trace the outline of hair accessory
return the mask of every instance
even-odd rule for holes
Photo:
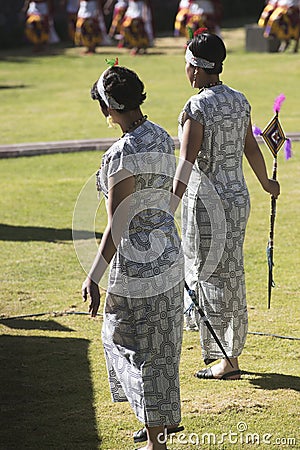
[[[189,48],[188,46],[186,49],[185,58],[186,62],[194,66],[205,69],[211,69],[215,67],[215,62],[212,62],[202,58],[196,57],[193,54]]]
[[[118,57],[114,58],[116,59],[105,59],[106,63],[111,67],[113,67],[119,65]]]
[[[199,28],[194,32],[193,36],[195,37],[205,32],[208,32],[208,28],[202,27],[200,28]]]
[[[113,97],[108,95],[105,91],[103,82],[105,71],[101,74],[101,75],[97,83],[97,89],[101,98],[102,98],[106,105],[106,106],[116,110],[122,110],[126,107],[125,106],[124,104],[119,104]]]
[[[190,27],[189,26],[185,27],[187,28],[189,40],[192,40],[194,36],[193,31],[194,30]]]

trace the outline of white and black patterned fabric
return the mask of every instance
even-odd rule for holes
[[[183,113],[201,123],[205,129],[202,145],[194,165],[188,188],[183,198],[182,219],[182,235],[185,257],[186,279],[191,288],[195,289],[200,305],[220,339],[229,357],[236,357],[241,354],[246,340],[248,322],[246,300],[243,254],[243,247],[246,225],[250,209],[250,200],[242,169],[245,138],[250,116],[250,106],[244,95],[225,85],[218,85],[204,90],[189,99],[179,117],[179,139],[181,139]],[[200,339],[204,361],[209,362],[223,357],[222,353],[207,329],[197,316],[200,333]]]
[[[108,197],[108,178],[124,169],[135,178],[135,192],[131,195],[128,225],[111,263],[107,294],[105,303],[102,336],[106,359],[111,393],[113,401],[129,401],[138,419],[149,426],[178,424],[181,420],[179,378],[179,363],[182,341],[183,319],[184,259],[180,240],[172,217],[169,213],[170,192],[176,167],[174,152],[174,143],[165,130],[150,121],[146,121],[132,132],[127,134],[119,140],[104,154],[100,170],[97,175],[97,183],[104,195]]]

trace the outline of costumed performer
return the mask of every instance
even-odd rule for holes
[[[87,54],[92,54],[96,52],[96,47],[102,43],[104,37],[100,27],[103,0],[80,0],[79,9],[77,15],[76,27],[75,34],[75,45],[80,46],[85,46],[87,51],[83,52]]]
[[[26,0],[24,4],[23,10],[27,16],[25,26],[25,35],[29,42],[31,42],[34,46],[34,52],[42,51],[49,40],[50,33],[49,24],[49,16],[53,14],[53,1],[51,0],[43,1],[45,0],[38,0],[34,1]]]
[[[174,29],[174,35],[175,37],[182,36],[186,36],[186,23],[187,17],[189,12],[190,0],[181,0],[179,3],[178,10],[175,18]]]
[[[295,40],[294,53],[298,51],[300,32],[300,15],[299,0],[277,0],[275,9],[270,15],[265,25],[261,21],[257,22],[260,26],[265,26],[264,35],[265,38],[274,37],[281,41],[281,44],[278,51],[282,52],[286,50],[290,44],[291,40]]]
[[[194,32],[200,27],[205,27],[211,32],[220,35],[221,33],[221,22],[223,14],[223,9],[222,4],[220,0],[190,0],[189,10],[186,21],[186,36],[189,37],[188,29],[190,29]]]
[[[125,47],[131,49],[131,54],[134,55],[146,52],[147,48],[153,45],[153,30],[149,34],[149,29],[151,30],[152,15],[148,0],[129,0],[127,9],[121,26],[120,33],[122,37],[119,43],[119,47]]]
[[[110,38],[119,39],[121,38],[120,31],[122,22],[126,11],[128,6],[128,0],[117,0],[117,1],[114,6],[113,12],[113,16],[111,25],[109,29],[109,33]],[[105,10],[110,10],[114,2],[113,0],[108,0],[105,4]]]

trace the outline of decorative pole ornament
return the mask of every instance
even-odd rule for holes
[[[292,156],[291,147],[291,140],[286,137],[279,121],[279,114],[282,102],[285,100],[284,94],[280,94],[275,100],[273,108],[275,115],[262,132],[258,127],[254,126],[253,131],[254,135],[261,135],[273,155],[273,172],[272,176],[273,180],[277,180],[277,155],[281,147],[285,142],[285,147],[284,151],[286,161]],[[270,309],[272,289],[275,285],[273,277],[273,269],[274,263],[273,259],[274,241],[274,232],[276,212],[276,200],[272,195],[271,200],[270,229],[267,249],[268,275],[268,309]]]

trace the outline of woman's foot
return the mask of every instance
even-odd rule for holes
[[[238,358],[229,358],[232,364],[232,367],[226,359],[222,359],[218,364],[216,364],[209,368],[198,371],[195,375],[197,378],[204,379],[220,379],[235,380],[241,378],[241,372],[239,368],[238,362]]]
[[[144,427],[133,434],[133,438],[135,443],[148,441],[147,440],[147,429]],[[171,435],[170,434],[179,432],[184,430],[184,426],[177,425],[173,425],[171,426],[167,426],[167,435]]]

